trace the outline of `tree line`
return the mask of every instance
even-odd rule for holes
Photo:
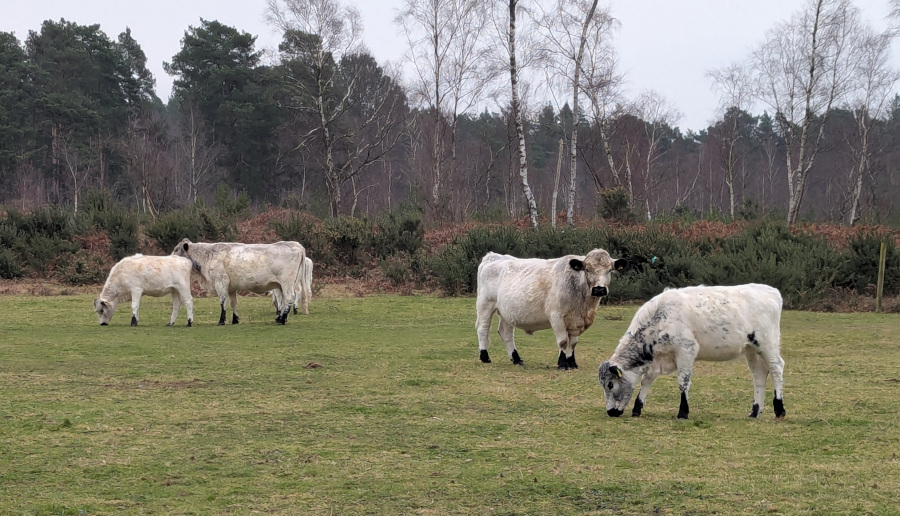
[[[127,28],[113,40],[96,26],[48,20],[22,40],[0,31],[0,202],[24,209],[50,204],[66,205],[76,212],[86,191],[108,190],[121,202],[152,217],[212,200],[218,187],[257,203],[289,207],[323,217],[372,216],[407,205],[420,208],[428,221],[440,223],[482,218],[526,217],[535,228],[615,212],[619,218],[653,219],[664,214],[720,214],[730,219],[779,212],[789,224],[805,219],[851,224],[898,222],[896,199],[900,198],[900,97],[894,92],[899,72],[889,66],[889,47],[895,33],[873,31],[850,0],[809,0],[801,10],[771,28],[745,58],[709,73],[710,84],[720,97],[719,119],[701,132],[679,130],[677,108],[653,90],[627,96],[617,64],[615,41],[618,20],[596,0],[482,2],[478,0],[406,0],[396,19],[409,45],[405,64],[379,63],[362,44],[363,22],[358,11],[338,0],[267,0],[266,19],[283,34],[276,56],[266,56],[252,35],[210,19],[186,28],[179,52],[163,65],[175,79],[170,99],[159,100],[144,52]]]

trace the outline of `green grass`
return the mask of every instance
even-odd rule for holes
[[[197,299],[196,327],[167,327],[169,300],[143,298],[141,326],[131,329],[126,305],[106,328],[98,326],[89,296],[0,298],[0,514],[641,514],[897,514],[900,497],[900,371],[897,315],[785,313],[783,319],[786,421],[773,419],[770,384],[765,412],[758,422],[747,418],[752,402],[751,378],[744,362],[698,363],[691,392],[691,420],[677,421],[678,395],[673,376],[662,377],[653,388],[641,418],[607,418],[596,366],[610,355],[636,307],[602,307],[596,324],[580,339],[578,371],[556,371],[556,349],[550,331],[516,335],[526,369],[511,365],[496,334],[492,331],[492,365],[478,362],[473,299],[380,296],[363,299],[314,299],[308,316],[292,317],[284,327],[273,324],[274,312],[266,298],[240,298],[242,324],[217,327],[218,305],[210,298]]]

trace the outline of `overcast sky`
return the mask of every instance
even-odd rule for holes
[[[622,22],[614,40],[631,94],[652,89],[663,95],[683,115],[678,124],[683,130],[705,128],[716,116],[717,95],[712,91],[706,72],[743,59],[775,23],[786,20],[804,4],[804,0],[759,0],[747,1],[725,0],[611,0],[612,14]],[[170,60],[180,49],[180,41],[189,26],[199,26],[200,18],[215,20],[257,36],[257,49],[276,48],[281,37],[264,21],[265,0],[158,0],[154,2],[125,0],[2,0],[3,8],[0,17],[0,31],[14,32],[22,43],[31,29],[37,31],[43,21],[64,19],[83,25],[98,24],[112,40],[128,26],[148,57],[148,67],[157,81],[157,94],[165,101],[169,98],[173,79],[162,70],[162,62]],[[379,62],[400,60],[406,44],[393,20],[402,0],[349,0],[363,15],[366,45]],[[887,27],[888,0],[856,0],[855,4],[862,9],[864,19],[879,31]],[[891,60],[895,67],[900,67],[897,45]]]

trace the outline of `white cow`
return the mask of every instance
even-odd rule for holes
[[[640,391],[633,407],[632,416],[640,415],[650,387],[659,375],[677,371],[681,400],[677,418],[688,419],[688,394],[694,361],[727,361],[744,354],[753,377],[754,401],[750,417],[758,417],[763,406],[766,382],[770,371],[773,379],[775,417],[785,417],[783,402],[783,377],[784,361],[780,355],[780,325],[782,298],[777,289],[760,283],[734,286],[704,286],[668,289],[650,300],[639,309],[610,359],[599,366],[599,380],[604,390],[608,415],[616,417],[622,414],[632,395],[637,382],[642,378]]]
[[[190,286],[191,282],[192,262],[187,259],[175,256],[145,256],[138,254],[124,258],[114,265],[98,298],[94,300],[94,308],[98,315],[100,325],[104,326],[108,325],[113,316],[119,302],[131,300],[132,313],[131,326],[137,326],[140,301],[142,295],[160,297],[168,294],[172,295],[173,309],[168,326],[173,326],[182,303],[186,306],[188,328],[192,326],[193,314],[193,304]]]
[[[268,290],[279,289],[284,293],[276,323],[285,324],[295,296],[294,287],[298,282],[305,257],[305,249],[297,242],[285,241],[269,244],[217,243],[194,243],[185,238],[175,248],[172,254],[189,258],[202,278],[207,289],[215,292],[220,302],[221,309],[219,325],[224,325],[226,314],[225,304],[226,298],[230,298],[232,313],[232,324],[239,324],[239,317],[236,309],[237,301],[237,290],[244,290],[264,295]]]
[[[578,367],[574,353],[578,338],[593,323],[600,298],[607,295],[612,271],[623,271],[628,262],[611,258],[607,251],[595,248],[585,256],[570,255],[553,259],[523,259],[491,252],[484,256],[479,266],[477,279],[476,324],[481,362],[489,363],[488,347],[491,322],[495,311],[499,316],[499,334],[513,363],[523,365],[514,342],[514,328],[520,328],[529,334],[539,330],[552,328],[559,350],[558,369],[574,369]]]
[[[313,262],[308,256],[304,260],[301,274],[298,278],[298,282],[294,285],[295,291],[295,297],[293,305],[293,312],[295,316],[298,312],[298,305],[300,306],[303,314],[308,315],[308,308],[312,293],[311,282],[312,284]],[[283,300],[282,292],[277,288],[269,292],[272,296],[273,304],[277,309],[282,306]]]

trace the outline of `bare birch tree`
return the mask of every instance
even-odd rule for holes
[[[440,217],[440,210],[449,208],[445,186],[448,182],[445,160],[450,158],[450,174],[455,169],[457,124],[459,115],[471,109],[481,101],[486,87],[492,77],[486,68],[491,62],[484,34],[490,23],[489,4],[481,0],[406,0],[395,20],[405,34],[409,47],[407,58],[412,66],[414,81],[411,87],[412,100],[432,113],[434,128],[431,145],[432,174],[431,199]]]
[[[507,18],[508,22],[505,41],[506,58],[510,77],[510,107],[518,143],[519,173],[524,197],[528,205],[529,214],[533,228],[537,229],[539,224],[536,200],[528,180],[528,165],[523,112],[524,108],[520,95],[520,67],[517,54],[517,12],[521,7],[520,0],[508,0]]]
[[[643,174],[643,200],[648,221],[652,218],[650,199],[653,193],[666,180],[666,174],[657,173],[655,166],[667,150],[663,148],[664,141],[672,135],[672,128],[682,116],[680,112],[670,105],[667,99],[656,91],[650,90],[639,95],[634,104],[633,113],[642,122],[644,137],[642,159],[644,167]],[[631,206],[636,206],[632,186],[631,191]],[[629,172],[629,182],[632,176]]]
[[[545,50],[548,60],[548,69],[553,75],[551,82],[563,81],[570,90],[574,118],[569,141],[569,166],[570,172],[567,203],[567,223],[574,226],[574,215],[577,180],[578,128],[581,111],[579,103],[581,90],[583,86],[582,79],[583,67],[588,41],[602,41],[605,34],[609,33],[614,20],[605,8],[598,9],[598,0],[562,0],[556,3],[555,9],[544,12],[539,21],[545,38]]]
[[[267,20],[284,33],[284,42],[280,48],[285,65],[286,77],[294,102],[289,108],[306,112],[314,121],[315,127],[298,144],[298,148],[311,149],[310,138],[316,138],[321,144],[321,160],[332,216],[337,217],[341,210],[343,185],[355,180],[362,171],[380,160],[399,140],[398,124],[405,109],[405,101],[395,90],[396,77],[389,71],[379,69],[361,47],[363,28],[360,11],[337,0],[267,0]],[[363,78],[374,74],[378,76],[374,81]]]
[[[722,121],[716,136],[720,143],[720,150],[723,171],[725,175],[725,183],[728,190],[730,215],[733,220],[735,216],[736,201],[735,190],[735,173],[739,165],[743,163],[746,153],[746,148],[740,148],[739,143],[744,135],[741,114],[749,111],[753,97],[752,80],[748,68],[740,64],[733,63],[723,68],[710,71],[707,75],[712,80],[714,88],[720,93],[719,110],[722,114]]]
[[[222,152],[221,146],[211,142],[207,135],[208,127],[195,104],[191,102],[181,106],[180,117],[176,123],[173,131],[175,135],[178,154],[179,167],[183,174],[183,178],[179,183],[186,185],[186,200],[191,203],[196,203],[200,194],[208,190],[222,174],[216,163]]]
[[[884,115],[889,106],[894,86],[900,77],[897,70],[889,66],[888,61],[892,37],[887,34],[876,34],[867,26],[860,32],[859,57],[855,59],[853,79],[856,86],[849,96],[848,105],[853,114],[857,132],[855,141],[848,143],[854,158],[854,165],[849,178],[849,204],[846,223],[853,225],[857,223],[861,216],[860,203],[863,187],[864,178],[870,174],[872,152],[871,148],[873,127],[876,120]]]
[[[618,71],[618,60],[613,43],[612,31],[618,27],[618,21],[610,18],[607,30],[596,30],[588,32],[582,64],[582,75],[583,89],[590,106],[590,120],[599,132],[601,147],[614,182],[617,187],[623,186],[619,167],[616,163],[612,148],[611,140],[617,129],[617,122],[621,116],[626,102],[623,90],[625,77]],[[596,185],[600,184],[600,179],[592,168]]]
[[[758,99],[775,111],[777,123],[785,143],[788,192],[787,222],[792,225],[798,220],[809,175],[823,142],[827,118],[833,106],[845,95],[853,69],[851,61],[855,55],[852,36],[857,28],[859,17],[858,10],[847,0],[809,0],[806,6],[788,22],[780,23],[770,30],[764,43],[752,53],[753,73],[758,85]]]

